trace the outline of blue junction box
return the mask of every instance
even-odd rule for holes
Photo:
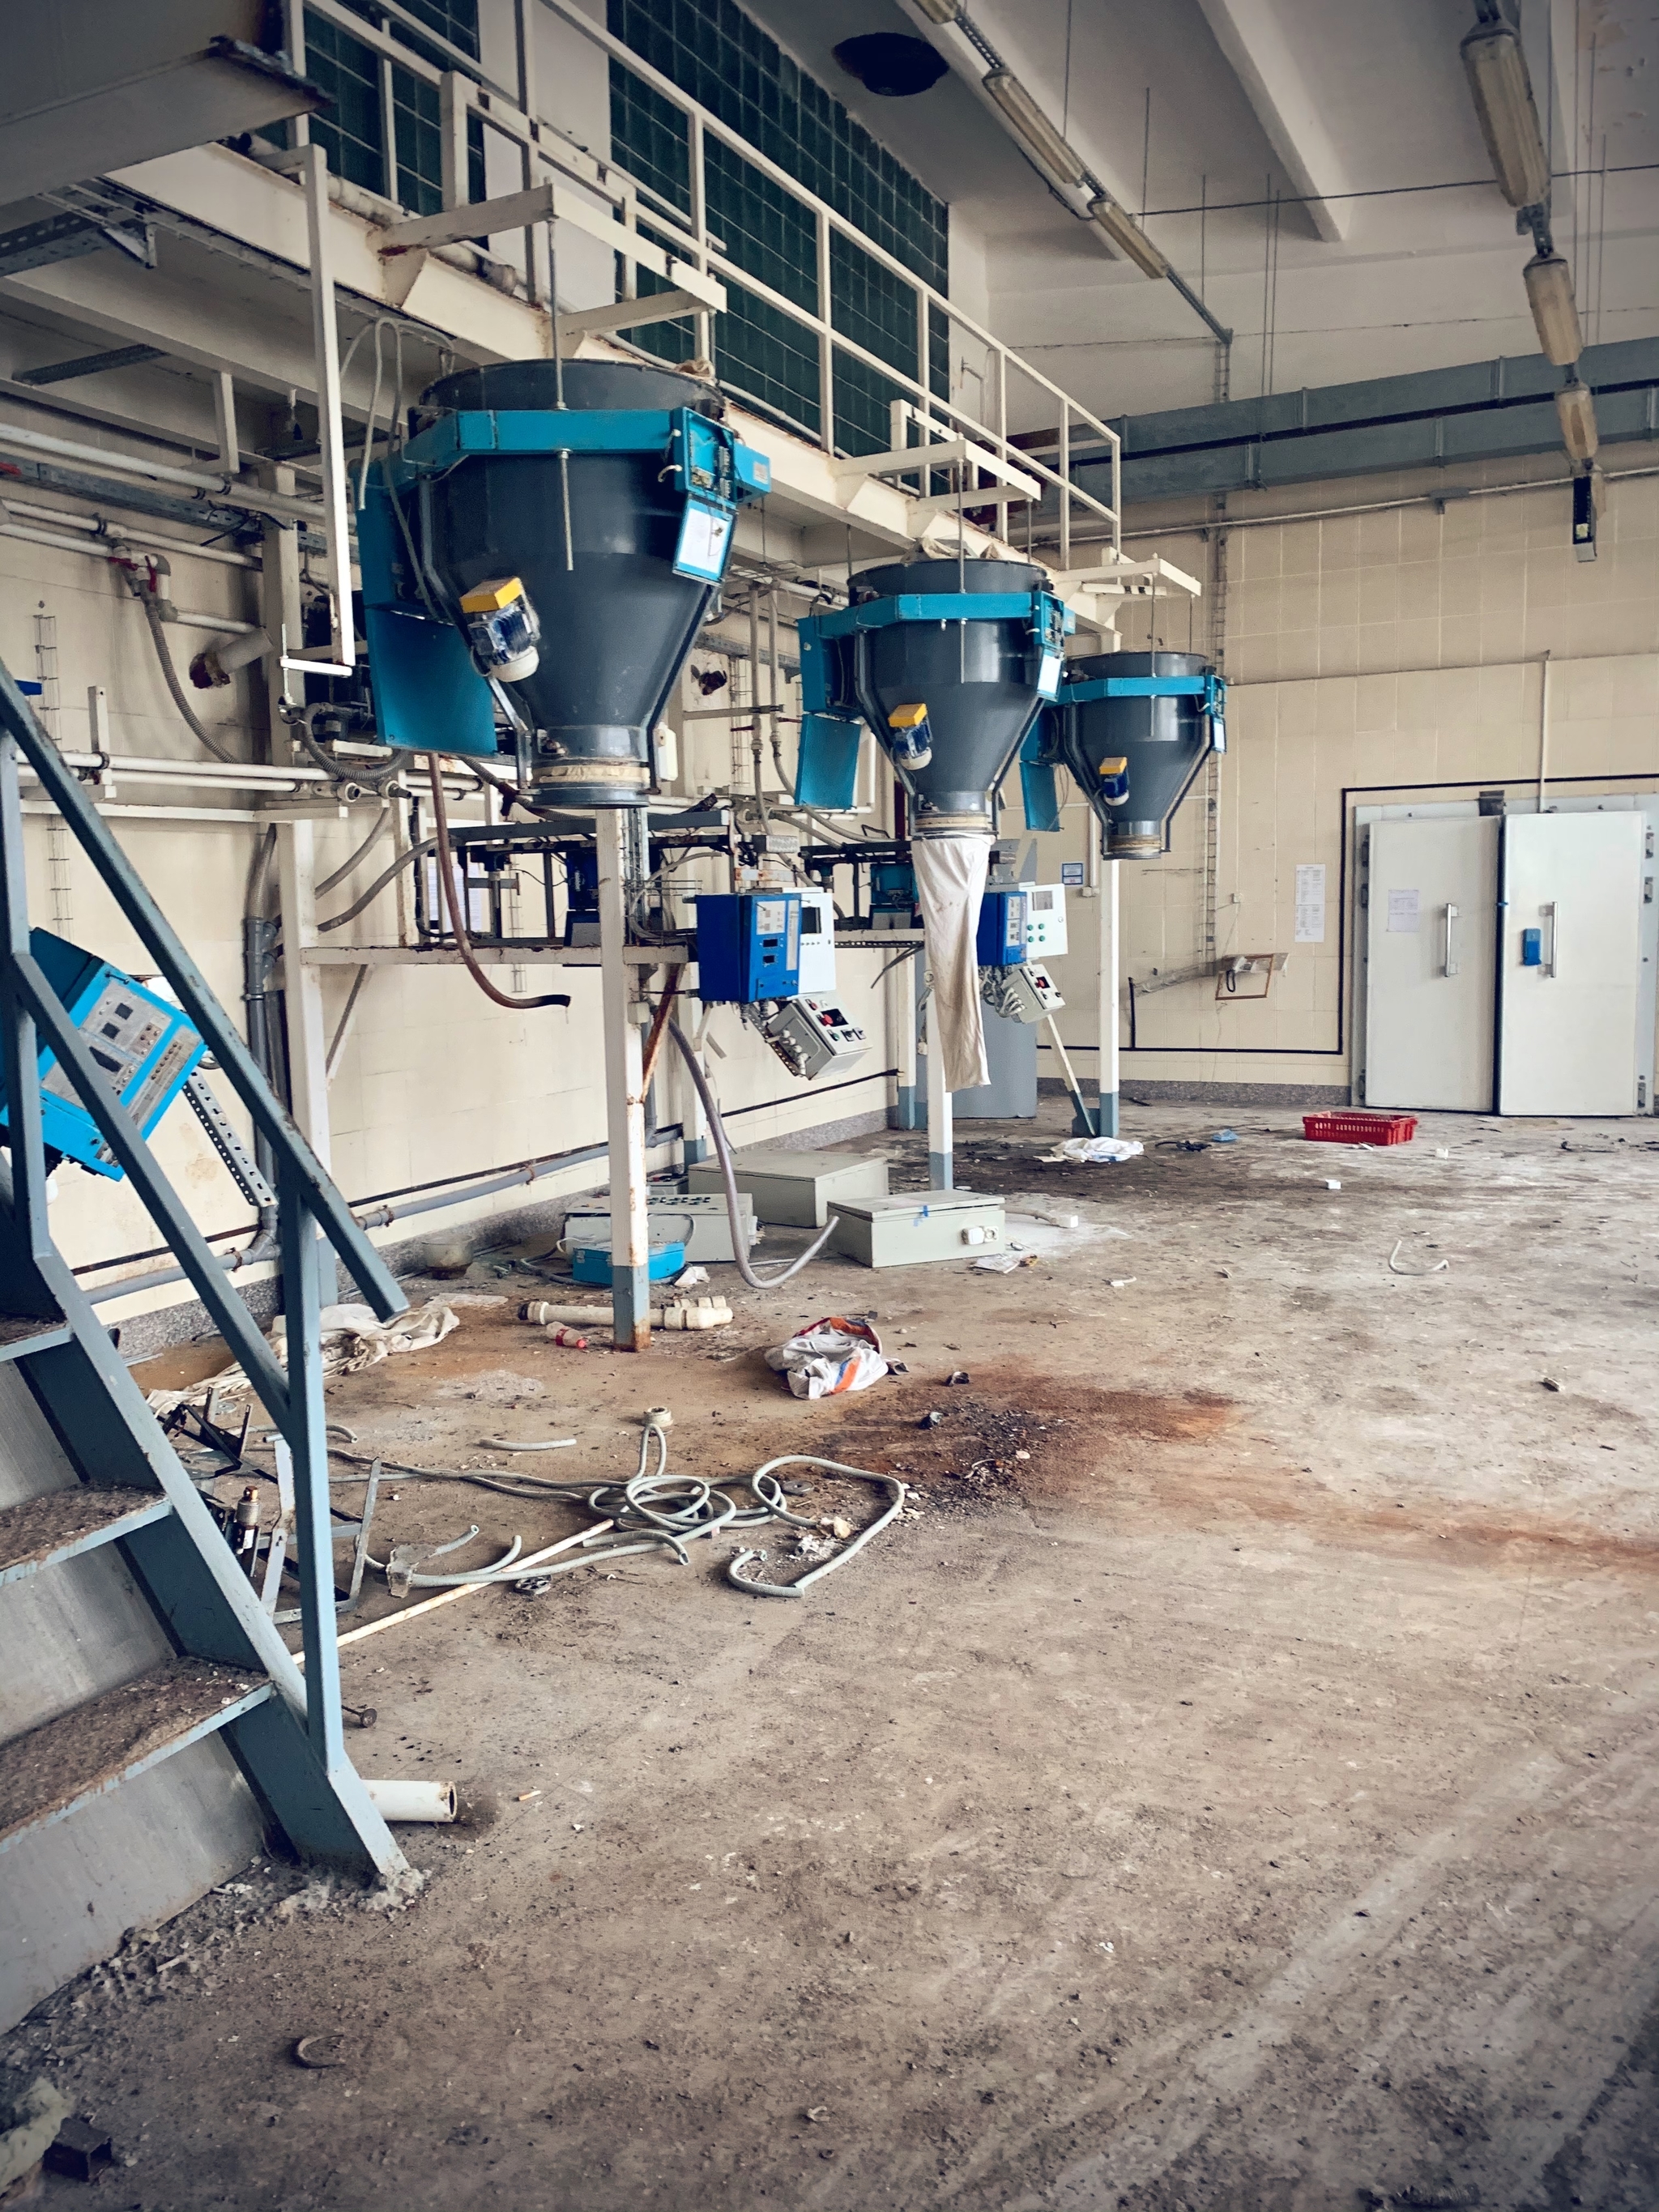
[[[703,1002],[749,1004],[794,998],[799,992],[801,894],[796,890],[702,895],[696,898],[697,995]]]
[[[1024,965],[1026,960],[1026,894],[1020,890],[990,888],[983,894],[976,939],[976,961],[981,968],[1006,968]]]

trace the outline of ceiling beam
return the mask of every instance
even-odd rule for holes
[[[1200,0],[1200,7],[1220,49],[1234,71],[1273,150],[1303,202],[1320,240],[1337,243],[1346,236],[1349,223],[1348,179],[1315,97],[1309,88],[1298,53],[1272,0]]]

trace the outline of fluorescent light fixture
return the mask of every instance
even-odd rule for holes
[[[1551,173],[1519,33],[1503,22],[1481,22],[1462,40],[1460,49],[1474,101],[1499,188],[1511,205],[1521,208],[1536,205],[1547,199]]]
[[[1088,211],[1090,220],[1149,278],[1164,278],[1169,274],[1167,261],[1127,212],[1103,195],[1091,200]]]
[[[1553,365],[1571,368],[1582,353],[1583,343],[1577,309],[1571,266],[1564,257],[1536,255],[1525,266],[1523,276],[1542,353]]]
[[[1594,460],[1600,443],[1591,389],[1575,376],[1554,395],[1565,450],[1574,463],[1583,468]]]
[[[1086,170],[1073,149],[1048,120],[1029,92],[1010,71],[998,68],[983,77],[984,89],[1005,115],[1015,134],[1035,157],[1063,183],[1074,186],[1086,181]]]
[[[921,12],[930,21],[941,26],[951,24],[957,21],[960,14],[960,0],[915,0],[915,3]]]

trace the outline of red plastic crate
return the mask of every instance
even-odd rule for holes
[[[1386,1115],[1361,1112],[1326,1112],[1304,1116],[1304,1139],[1381,1147],[1412,1142],[1417,1128],[1416,1117],[1407,1115]]]

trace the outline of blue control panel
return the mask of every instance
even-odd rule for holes
[[[114,967],[45,930],[34,929],[30,935],[30,951],[80,1033],[91,1057],[140,1136],[148,1136],[204,1056],[206,1046],[179,1008]],[[54,1054],[43,1047],[39,1058],[44,1141],[47,1148],[101,1176],[118,1181],[125,1172]],[[0,1077],[0,1109],[4,1108],[3,1079]]]
[[[698,995],[705,1002],[748,1004],[793,998],[799,991],[801,894],[792,890],[699,896],[696,900],[696,953],[699,975]]]
[[[976,939],[976,961],[981,968],[1006,968],[1023,965],[1026,959],[1026,895],[1023,890],[991,887],[983,894]]]

